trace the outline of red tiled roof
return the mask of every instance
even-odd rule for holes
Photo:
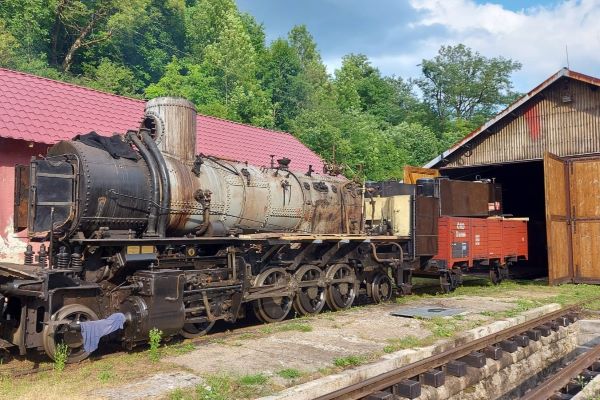
[[[92,130],[104,135],[110,135],[115,132],[123,133],[129,129],[138,129],[143,113],[145,101],[115,95],[66,83],[0,68],[0,137],[4,137],[48,144],[52,144]],[[264,129],[198,114],[197,125],[197,152],[220,157],[242,161],[257,165],[269,165],[271,153],[278,158],[287,157],[292,160],[289,168],[299,171],[306,171],[311,163],[317,171],[322,164],[321,158],[305,146],[296,138],[288,133]]]

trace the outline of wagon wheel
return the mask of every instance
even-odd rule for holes
[[[326,293],[326,302],[330,309],[336,311],[346,309],[350,307],[355,299],[359,283],[356,278],[355,272],[349,265],[343,264],[334,264],[328,268],[326,275],[329,284]]]
[[[498,266],[493,266],[495,267],[490,268],[489,272],[490,280],[492,284],[496,285],[500,284],[503,279],[503,278],[499,269]]]
[[[449,293],[453,291],[462,284],[462,272],[451,270],[447,270],[449,271],[444,271],[440,273],[440,285],[443,293]]]
[[[260,321],[264,322],[276,322],[285,319],[292,307],[292,296],[278,296],[276,297],[266,297],[255,300],[253,305],[255,314]],[[283,268],[271,268],[258,275],[255,282],[255,287],[271,287],[286,290],[291,277]]]
[[[506,279],[508,279],[509,273],[508,268],[508,264],[500,265],[496,264],[493,268],[491,268],[489,272],[491,281],[494,285],[498,285],[499,284]]]
[[[43,346],[46,353],[50,358],[54,360],[56,355],[57,346],[62,343],[66,344],[68,348],[68,352],[67,363],[74,363],[79,362],[87,358],[91,354],[84,350],[83,343],[83,338],[80,332],[75,332],[68,329],[66,325],[75,322],[82,322],[99,320],[96,313],[89,308],[85,306],[77,304],[71,304],[61,308],[61,309],[51,316],[50,321],[64,321],[64,323],[54,324],[50,323],[45,326],[43,332]]]
[[[371,283],[371,288],[373,300],[377,303],[385,302],[390,300],[393,294],[393,289],[392,282],[390,278],[387,274],[378,272]]]
[[[298,283],[298,291],[294,299],[293,306],[297,313],[305,316],[318,314],[321,311],[325,304],[325,288],[321,282],[322,272],[318,267],[310,265],[304,265],[294,274],[294,278]]]
[[[209,321],[207,317],[206,321],[201,322],[185,323],[184,324],[180,333],[184,338],[191,339],[197,338],[207,334],[211,330],[215,323],[215,321]],[[184,302],[186,310],[194,309],[198,308],[201,310],[204,306],[204,302],[200,301],[195,301],[189,302]],[[193,318],[206,317],[206,313],[203,311],[197,312],[190,312],[190,317]],[[186,314],[187,317],[187,310]]]

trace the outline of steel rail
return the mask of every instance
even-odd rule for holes
[[[498,343],[535,328],[579,309],[580,305],[573,305],[543,315],[493,334],[482,337],[465,344],[393,370],[373,377],[321,396],[316,400],[328,400],[337,399],[341,400],[360,399],[376,392],[384,390],[406,380],[439,367],[468,355],[473,352]]]
[[[546,399],[550,398],[557,392],[567,385],[570,381],[600,358],[600,345],[598,345],[584,353],[548,379],[540,383],[541,384],[521,397],[521,400]]]

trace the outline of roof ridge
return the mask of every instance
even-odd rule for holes
[[[41,80],[53,82],[58,84],[77,88],[95,92],[98,93],[132,101],[145,103],[147,101],[143,99],[138,99],[108,92],[97,89],[68,82],[58,80],[33,74],[26,72],[14,70],[6,68],[0,67],[0,71],[4,71],[29,77]]]

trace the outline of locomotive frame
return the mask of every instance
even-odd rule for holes
[[[70,346],[69,362],[76,362],[88,357],[81,335],[82,323],[106,319],[114,313],[124,314],[126,323],[117,338],[126,349],[146,341],[151,328],[160,329],[166,338],[178,334],[191,338],[203,335],[219,320],[234,322],[251,310],[263,323],[283,320],[292,310],[301,315],[317,314],[326,306],[333,310],[348,309],[360,294],[378,302],[389,300],[395,292],[410,293],[410,270],[404,263],[411,237],[365,234],[362,219],[362,185],[335,175],[340,172],[326,166],[323,175],[313,175],[312,167],[303,175],[289,171],[287,158],[263,168],[195,153],[195,109],[184,99],[160,98],[149,102],[139,131],[129,131],[123,138],[105,139],[92,136],[61,142],[49,149],[47,158],[32,160],[28,174],[25,168],[17,168],[15,215],[16,229],[28,228],[31,241],[49,241],[48,249],[42,243],[36,255],[31,244],[26,248],[24,265],[0,264],[0,345],[16,345],[22,355],[29,349],[40,349],[53,359],[58,342]]]
[[[430,193],[415,193],[415,185],[399,185],[403,198],[375,199],[366,185],[341,177],[337,168],[325,164],[322,176],[313,173],[312,165],[304,175],[289,170],[290,159],[272,160],[269,168],[195,154],[196,119],[194,106],[184,99],[160,98],[149,101],[140,128],[121,137],[103,138],[93,135],[59,143],[49,149],[47,158],[31,160],[30,168],[16,167],[15,226],[17,231],[27,228],[31,242],[49,242],[49,247],[27,245],[23,265],[0,263],[0,347],[17,346],[21,354],[35,348],[54,358],[59,342],[69,346],[69,362],[78,362],[88,356],[80,330],[89,322],[106,320],[115,314],[123,314],[124,328],[112,337],[128,349],[147,340],[150,329],[159,328],[167,338],[179,334],[190,339],[206,334],[217,321],[234,322],[252,311],[261,322],[281,321],[293,311],[299,315],[315,315],[326,307],[334,311],[347,309],[361,296],[377,304],[410,292],[413,273],[440,276],[442,288],[453,289],[449,277],[462,271],[442,266],[426,269],[437,248],[437,222],[442,209],[441,196]],[[383,211],[383,202],[393,216],[403,206],[402,223],[396,224],[393,217],[374,220],[376,204]],[[367,200],[374,207],[371,219],[366,217]],[[479,216],[487,215],[487,197],[484,201]]]

